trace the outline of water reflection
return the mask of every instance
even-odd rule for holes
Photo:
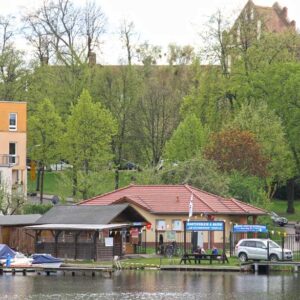
[[[18,275],[14,276],[6,275],[0,277],[0,299],[7,299],[115,299],[223,299],[299,299],[300,287],[300,280],[298,274],[286,273],[275,273],[271,275],[258,275],[243,273],[225,273],[191,272],[127,271],[123,271],[114,273],[113,278],[105,278],[98,276],[93,278],[89,276],[79,276],[75,277],[58,275],[54,275],[47,277],[43,275],[30,275],[26,276]]]

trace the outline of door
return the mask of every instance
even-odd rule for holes
[[[267,249],[264,243],[260,241],[256,241],[256,252],[257,258],[263,260],[267,260]]]

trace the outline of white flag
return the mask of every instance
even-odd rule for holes
[[[193,192],[191,195],[189,206],[189,218],[192,217],[193,213]]]

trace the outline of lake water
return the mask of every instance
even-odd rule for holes
[[[271,275],[257,275],[245,273],[193,272],[147,271],[119,271],[114,274],[112,278],[105,278],[101,276],[74,276],[76,277],[57,275],[53,275],[49,276],[33,274],[25,276],[18,274],[16,276],[8,275],[0,276],[0,299],[54,299],[82,299],[86,300],[99,299],[139,299],[143,300],[154,299],[183,299],[187,300],[194,299],[236,299],[240,300],[249,299],[286,299],[291,300],[296,299],[300,299],[300,274],[288,273],[274,273]]]

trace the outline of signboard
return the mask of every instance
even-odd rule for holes
[[[186,230],[189,231],[223,231],[224,229],[224,222],[222,221],[190,221],[186,222]]]
[[[111,237],[106,237],[105,240],[105,247],[113,247],[113,238]]]
[[[137,228],[132,228],[130,231],[131,237],[134,238],[138,238],[139,236],[139,229]]]
[[[246,225],[234,225],[233,227],[233,231],[234,233],[238,233],[253,232],[258,232],[267,233],[268,231],[266,225],[250,225],[244,224]]]
[[[135,226],[143,226],[146,225],[142,222],[133,222],[132,225]]]

